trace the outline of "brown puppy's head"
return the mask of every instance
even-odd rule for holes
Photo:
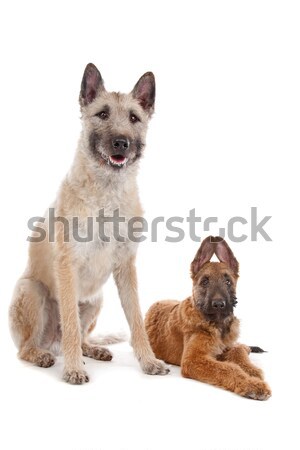
[[[238,263],[227,243],[220,237],[209,236],[202,243],[191,265],[191,274],[193,281],[193,299],[195,307],[202,313],[206,320],[219,323],[228,317],[233,314],[233,309],[236,304],[236,285],[239,267]],[[214,253],[221,262],[209,262]]]
[[[91,62],[85,69],[82,81],[79,100],[81,107],[83,126],[83,135],[86,140],[86,146],[90,157],[95,164],[110,171],[115,171],[119,172],[136,163],[142,154],[145,144],[145,140],[148,122],[154,110],[155,94],[155,81],[153,73],[147,72],[141,77],[129,94],[124,94],[106,91],[101,74]]]

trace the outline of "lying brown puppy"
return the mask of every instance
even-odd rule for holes
[[[271,391],[269,387],[263,380],[263,374],[261,370],[253,365],[248,356],[251,351],[258,352],[263,351],[257,347],[250,347],[236,343],[239,332],[239,320],[233,315],[233,309],[236,304],[236,284],[238,277],[238,263],[227,243],[219,237],[210,236],[204,240],[191,265],[191,274],[193,281],[193,295],[182,302],[169,300],[158,302],[151,306],[146,316],[145,323],[151,345],[156,357],[172,364],[180,365],[183,376],[212,384],[252,399],[265,400],[271,396]],[[215,252],[220,262],[209,262]]]

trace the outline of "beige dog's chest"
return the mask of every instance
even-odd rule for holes
[[[106,223],[104,229],[104,234],[99,233],[99,228],[95,227],[92,239],[85,242],[79,242],[74,240],[73,245],[73,249],[77,263],[77,277],[79,297],[80,301],[88,300],[96,294],[107,280],[111,274],[115,266],[129,256],[136,252],[136,244],[132,242],[128,239],[128,220],[120,225],[117,230],[113,223]],[[87,228],[82,226],[80,230],[82,236],[87,236]],[[122,242],[117,241],[119,235],[122,237]]]

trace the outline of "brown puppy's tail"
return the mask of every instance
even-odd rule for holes
[[[262,353],[267,352],[261,348],[257,346],[249,346],[251,352],[254,353]]]

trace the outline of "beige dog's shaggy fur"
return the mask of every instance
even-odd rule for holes
[[[10,311],[10,328],[21,358],[42,367],[49,367],[55,363],[54,350],[62,347],[65,362],[64,379],[72,384],[80,384],[89,380],[84,368],[82,355],[101,360],[111,360],[111,352],[88,338],[95,325],[102,302],[102,287],[112,272],[117,285],[122,305],[131,330],[133,349],[145,373],[152,374],[166,374],[168,370],[165,365],[154,357],[144,327],[138,300],[135,260],[137,244],[126,238],[129,218],[142,215],[136,182],[137,165],[144,147],[148,121],[154,109],[155,86],[153,74],[148,72],[138,82],[130,94],[109,93],[105,90],[101,74],[94,65],[88,64],[82,80],[80,99],[83,127],[73,165],[61,186],[54,204],[55,216],[62,219],[55,221],[55,242],[49,242],[50,219],[48,211],[43,222],[38,225],[45,235],[45,239],[30,244],[28,266],[16,286]],[[102,207],[106,216],[112,216],[116,208],[125,220],[120,227],[120,234],[126,237],[125,242],[120,242],[113,237],[113,223],[105,223],[105,235],[110,241],[99,239],[97,218]],[[91,242],[81,242],[74,238],[74,230],[81,236],[87,236],[87,217],[92,218],[94,229]],[[71,221],[78,216],[78,231]],[[69,220],[69,233],[63,222]]]

